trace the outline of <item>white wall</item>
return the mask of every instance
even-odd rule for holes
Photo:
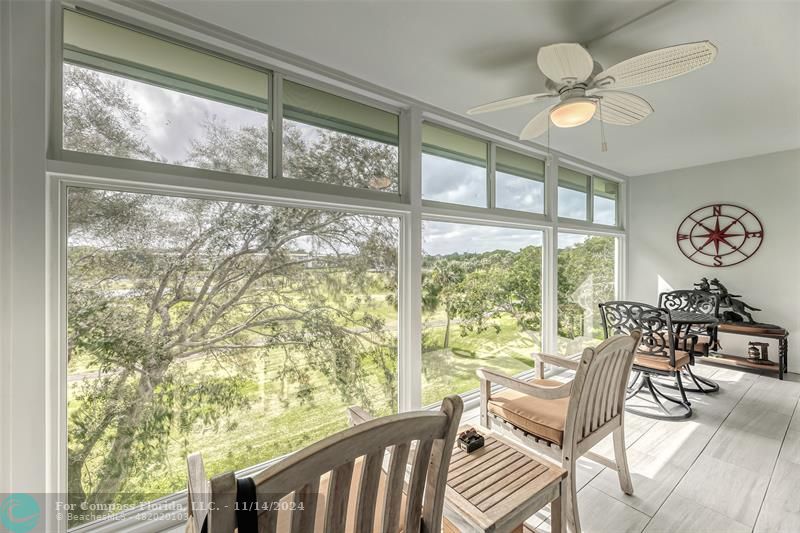
[[[3,106],[0,128],[0,240],[0,413],[2,419],[0,426],[0,493],[12,491],[42,493],[47,489],[47,472],[52,469],[51,457],[47,456],[45,441],[58,432],[58,428],[49,427],[45,403],[52,391],[46,387],[48,366],[45,352],[46,328],[45,226],[46,174],[46,127],[48,55],[47,2],[4,2],[0,12],[0,96]]]
[[[631,178],[629,182],[630,194],[630,223],[628,294],[630,300],[656,303],[660,287],[689,288],[702,277],[717,277],[734,293],[741,294],[744,301],[764,311],[754,313],[755,320],[780,325],[790,330],[788,363],[790,372],[800,372],[800,149]],[[761,249],[747,261],[730,267],[713,268],[697,265],[682,255],[676,244],[676,230],[681,221],[694,209],[712,203],[731,203],[750,209],[761,219],[765,234]],[[721,339],[725,352],[744,354],[746,347],[746,337],[728,336]],[[770,358],[777,351],[774,343],[770,348]]]

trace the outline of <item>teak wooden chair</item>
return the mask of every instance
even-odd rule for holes
[[[207,481],[199,453],[188,456],[190,520],[186,531],[219,533],[249,533],[255,526],[244,526],[242,509],[256,509],[255,513],[245,517],[248,524],[256,522],[258,533],[289,532],[361,533],[377,531],[388,533],[403,531],[408,533],[439,532],[441,528],[448,466],[463,408],[462,399],[456,395],[444,398],[440,412],[422,411],[410,412],[369,420],[313,444],[251,476],[255,498],[242,506],[242,490],[236,490],[243,482],[230,471]],[[387,455],[388,467],[384,470],[383,463]],[[213,508],[207,512],[209,502],[214,502]]]
[[[624,434],[624,406],[627,385],[635,351],[642,336],[638,331],[624,336],[616,336],[605,341],[595,348],[586,348],[579,360],[544,354],[535,354],[537,366],[547,363],[576,371],[574,379],[566,383],[543,379],[525,381],[482,368],[477,371],[481,384],[480,416],[482,425],[490,429],[493,420],[560,460],[563,468],[568,472],[565,500],[568,530],[580,533],[580,522],[577,504],[576,475],[578,457],[586,456],[617,471],[621,488],[627,494],[633,494],[633,488],[628,468]],[[589,451],[609,434],[613,435],[615,462]],[[493,395],[491,388],[493,383],[508,388]]]

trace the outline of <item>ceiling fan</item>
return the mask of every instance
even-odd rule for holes
[[[555,126],[566,128],[579,126],[596,117],[603,123],[628,126],[636,124],[654,112],[652,106],[644,99],[631,93],[617,90],[643,86],[667,80],[700,68],[712,62],[717,55],[717,48],[708,40],[663,48],[632,57],[604,70],[581,45],[574,43],[560,43],[539,48],[537,59],[538,67],[548,79],[545,86],[548,92],[514,97],[493,102],[469,109],[466,114],[473,115],[517,107],[537,101],[557,98],[561,101],[547,107],[531,119],[521,132],[519,138],[525,140],[536,138],[547,131],[551,120]]]

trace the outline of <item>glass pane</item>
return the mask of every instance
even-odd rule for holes
[[[267,114],[211,100],[74,65],[64,64],[64,78],[63,147],[68,150],[150,161],[264,177],[268,176],[268,129]]]
[[[128,67],[153,81],[160,75],[172,78],[174,82],[181,80],[191,81],[195,88],[202,86],[220,89],[266,102],[268,95],[268,75],[264,72],[120,25],[65,9],[64,14],[64,32],[63,37],[66,56],[79,62],[104,63],[116,63],[116,68],[121,69]]]
[[[566,355],[579,354],[584,348],[596,345],[604,338],[598,304],[615,298],[615,288],[616,238],[565,233],[558,233],[558,339],[559,353]]]
[[[486,169],[488,144],[472,137],[444,128],[425,123],[422,129],[422,198],[430,200],[480,207],[487,207],[486,185],[487,181]]]
[[[511,375],[530,370],[534,364],[530,353],[541,348],[541,295],[542,235],[539,231],[428,221],[423,222],[423,268],[422,277],[423,295],[422,404],[426,405],[440,401],[445,395],[465,392],[479,386],[475,371],[479,367],[492,368]]]
[[[501,148],[496,147],[496,207],[538,213],[544,213],[545,167],[544,161]]]
[[[259,176],[268,176],[268,74],[207,54],[114,24],[69,11],[64,11],[63,123],[63,147],[68,150]]]
[[[617,225],[617,207],[619,191],[619,184],[615,182],[602,178],[594,177],[593,182],[593,217],[595,223],[607,225]]]
[[[589,189],[589,176],[560,166],[558,170],[558,217],[582,220],[587,220],[587,201]]]
[[[379,416],[397,411],[397,271],[398,219],[339,212],[73,188],[68,191],[67,281],[68,285],[68,447],[70,503],[136,504],[185,489],[185,456],[201,451],[209,476],[254,465],[306,446],[347,426],[346,407],[358,403]]]
[[[289,81],[283,81],[283,172],[285,177],[390,192],[399,192],[399,119],[397,115]]]

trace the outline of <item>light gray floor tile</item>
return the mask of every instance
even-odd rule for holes
[[[582,531],[588,533],[608,532],[613,533],[637,533],[642,532],[649,520],[648,516],[594,488],[588,486],[578,493],[578,502]]]
[[[770,473],[758,474],[744,468],[724,462],[706,455],[701,455],[674,491],[678,494],[693,500],[699,504],[719,512],[739,522],[750,526],[754,526],[770,477]]]
[[[673,493],[667,500],[645,529],[645,533],[749,533],[751,528],[732,519],[723,514],[699,504],[691,499],[680,496]]]
[[[794,430],[790,429],[787,433],[780,452],[780,458],[792,462],[796,464],[800,464],[800,430]]]
[[[762,406],[758,407],[747,403],[746,396],[735,408],[726,419],[724,423],[726,427],[733,427],[745,432],[764,436],[769,438],[782,440],[787,430],[792,415],[775,410],[771,410],[767,407]]]
[[[630,449],[628,453],[628,458],[634,490],[634,494],[630,496],[624,494],[620,488],[617,472],[607,469],[602,472],[591,482],[589,486],[602,491],[612,497],[650,516],[655,515],[657,511],[674,489],[687,470],[676,466],[671,462],[658,457],[646,454]]]
[[[667,421],[659,421],[632,445],[631,449],[657,457],[670,462],[679,468],[688,469],[707,444],[716,430],[719,422],[708,422],[699,417],[679,422]]]
[[[775,439],[723,424],[710,441],[703,454],[750,470],[757,473],[771,472],[777,459],[782,443],[781,439]]]
[[[800,464],[793,463],[780,458],[777,464],[759,516],[754,531],[758,533],[787,532],[795,533],[800,531],[800,484]]]

